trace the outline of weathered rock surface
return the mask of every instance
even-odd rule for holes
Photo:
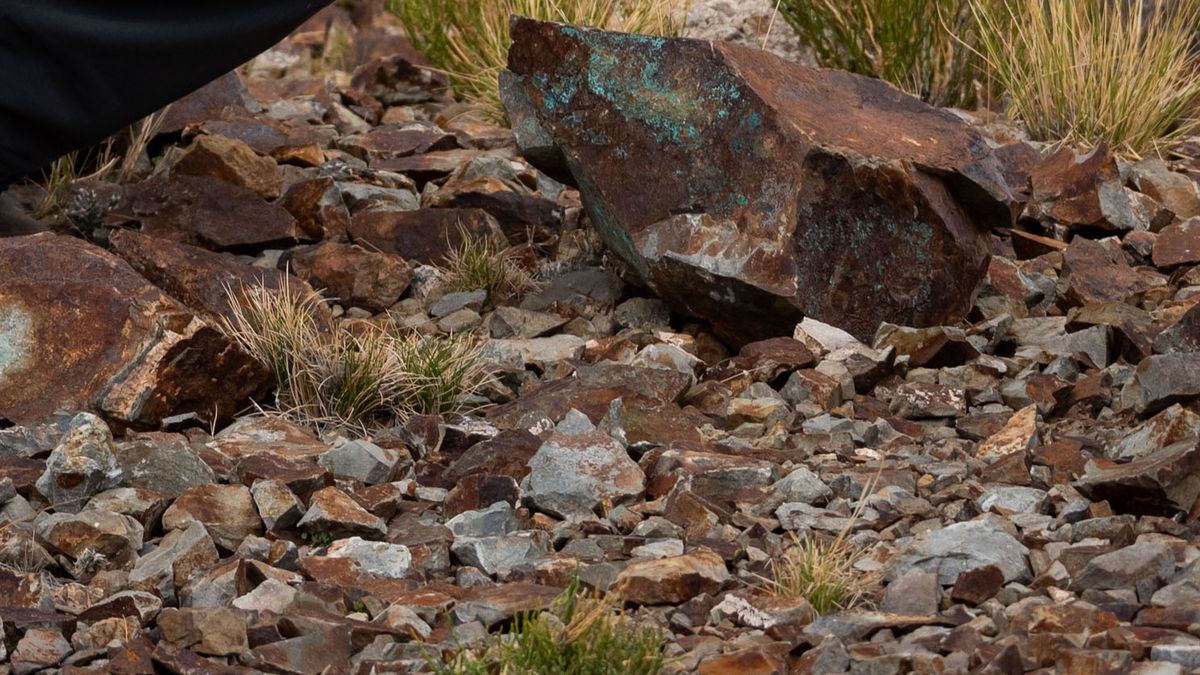
[[[41,420],[60,409],[92,410],[122,425],[155,425],[164,417],[192,411],[204,417],[231,415],[249,398],[263,394],[268,383],[266,371],[237,348],[226,337],[147,282],[120,259],[77,239],[46,234],[0,241],[0,274],[6,281],[0,289],[0,416],[20,422]]]
[[[538,117],[567,157],[595,226],[607,242],[660,297],[682,312],[711,319],[739,341],[788,334],[805,313],[868,339],[883,321],[919,326],[942,324],[965,314],[987,263],[986,226],[1003,223],[1009,195],[999,165],[980,137],[960,121],[874,80],[787,63],[769,54],[724,43],[645,38],[518,19],[508,67],[522,78]]]

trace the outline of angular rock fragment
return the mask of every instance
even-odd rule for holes
[[[619,575],[613,585],[613,591],[624,601],[647,605],[654,605],[685,602],[702,593],[712,593],[718,590],[730,577],[723,559],[711,551],[702,549],[684,555],[656,560],[634,562]]]
[[[962,573],[992,564],[1000,569],[1006,581],[1029,581],[1030,573],[1027,557],[1028,549],[1016,539],[994,523],[986,520],[975,520],[955,524],[925,533],[918,537],[911,551],[897,558],[888,572],[888,579],[896,579],[915,568],[937,573],[939,584],[951,587]]]
[[[963,122],[877,81],[837,71],[813,70],[731,44],[631,36],[518,19],[508,65],[526,91],[538,119],[566,156],[598,232],[658,295],[679,311],[713,320],[729,337],[742,341],[789,334],[805,313],[868,339],[882,321],[919,326],[947,324],[965,314],[987,262],[986,226],[1007,223],[1010,195],[999,164],[981,138]]]
[[[207,176],[175,176],[168,179],[154,178],[128,188],[125,199],[114,210],[114,214],[142,224],[142,231],[151,235],[218,251],[252,252],[268,248],[290,245],[307,238],[292,216],[281,207],[267,202],[253,191]]]
[[[20,423],[46,419],[58,409],[91,410],[118,424],[156,427],[162,418],[187,412],[220,418],[237,411],[248,398],[262,395],[270,384],[269,373],[216,329],[204,323],[146,281],[119,258],[78,239],[46,234],[0,240],[0,376],[0,416]]]
[[[406,262],[397,256],[369,251],[358,246],[329,242],[325,242],[314,247],[293,252],[281,265],[287,265],[294,273],[317,289],[324,291],[324,296],[337,301],[344,306],[360,307],[374,313],[386,310],[400,299],[412,279],[412,270]]]
[[[526,500],[537,509],[562,518],[584,518],[594,514],[597,509],[642,494],[646,479],[641,469],[628,455],[624,447],[606,434],[593,431],[575,435],[553,434],[529,461],[530,471],[522,490]]]
[[[174,175],[210,176],[234,185],[249,189],[266,199],[279,197],[282,187],[283,178],[275,161],[259,155],[243,142],[217,135],[202,135],[195,138],[190,146],[186,147],[171,168]]]
[[[1188,439],[1127,463],[1103,466],[1092,463],[1076,485],[1080,492],[1095,500],[1107,500],[1116,511],[1128,513],[1172,515],[1178,512],[1189,512],[1200,497],[1200,447],[1195,439]]]
[[[72,419],[66,434],[47,460],[45,471],[37,481],[36,487],[57,511],[75,513],[83,509],[88,498],[97,493],[120,485],[122,473],[113,450],[113,438],[109,429],[101,420],[90,414],[83,413]]]

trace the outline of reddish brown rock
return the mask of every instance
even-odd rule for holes
[[[1143,458],[1124,464],[1105,466],[1091,466],[1077,484],[1079,491],[1095,501],[1107,500],[1117,512],[1158,515],[1170,515],[1191,510],[1200,496],[1200,450],[1194,438],[1167,447]]]
[[[1100,242],[1082,237],[1076,237],[1065,251],[1063,257],[1063,275],[1068,281],[1067,295],[1076,304],[1085,305],[1091,303],[1116,302],[1128,302],[1139,297],[1148,287],[1147,281],[1128,265],[1119,247],[1110,247]]]
[[[297,526],[300,530],[310,533],[325,533],[335,536],[360,536],[379,539],[386,535],[387,529],[382,519],[375,516],[361,507],[348,495],[334,487],[327,487],[312,494],[308,510]]]
[[[159,134],[177,133],[190,124],[221,118],[227,109],[246,114],[250,105],[256,105],[236,71],[231,71],[173,103],[167,108],[159,127]]]
[[[46,418],[58,409],[93,410],[119,425],[156,426],[163,417],[194,411],[204,418],[231,415],[249,398],[264,394],[270,382],[265,370],[233,345],[230,340],[150,284],[121,259],[80,240],[47,234],[0,241],[0,373],[0,417],[26,423]]]
[[[148,234],[215,250],[242,252],[289,246],[307,238],[292,216],[281,207],[268,203],[252,191],[208,176],[178,176],[154,178],[128,188],[125,197],[110,216],[140,222],[143,230]]]
[[[985,273],[988,255],[987,225],[1008,222],[1011,197],[999,164],[980,136],[960,120],[876,80],[830,70],[812,70],[736,44],[642,38],[531,21],[515,22],[508,66],[519,76],[540,121],[567,156],[597,231],[655,292],[677,310],[711,320],[738,342],[789,334],[805,313],[868,339],[882,321],[919,326],[948,324],[970,310],[973,290]]]
[[[334,180],[329,177],[319,177],[296,182],[291,185],[279,200],[277,204],[288,211],[297,220],[297,225],[310,239],[317,240],[346,238],[351,217]]]
[[[193,521],[203,523],[216,544],[227,551],[234,551],[246,536],[262,534],[263,527],[249,489],[242,485],[213,485],[194,486],[181,494],[163,514],[162,523],[164,529],[180,529]]]
[[[1192,218],[1181,223],[1167,227],[1161,231],[1154,243],[1152,259],[1156,266],[1164,268],[1171,268],[1179,265],[1200,263],[1200,218]]]
[[[130,230],[118,230],[111,235],[110,242],[113,251],[123,258],[145,278],[193,311],[209,319],[233,316],[227,290],[261,286],[277,291],[286,284],[295,293],[306,294],[312,290],[306,282],[277,270],[258,268],[242,262],[232,255],[209,251],[189,245],[152,237]]]
[[[977,605],[994,596],[1003,586],[1005,581],[1003,572],[994,565],[988,565],[976,568],[969,569],[960,574],[950,592],[950,596],[954,601]]]
[[[624,399],[639,398],[651,402],[672,402],[678,400],[689,387],[690,378],[687,374],[672,370],[639,368],[612,364],[606,364],[579,368],[574,376],[553,381],[525,393],[518,399],[493,410],[489,416],[491,422],[501,428],[508,429],[528,428],[539,420],[548,419],[557,424],[572,408],[583,412],[594,423],[599,422],[608,412],[611,402],[618,398]]]
[[[444,264],[446,254],[462,245],[464,235],[504,237],[496,220],[485,211],[477,209],[419,209],[411,211],[366,210],[355,214],[349,225],[349,234],[354,241],[373,250],[399,255],[416,264]]]
[[[414,274],[405,260],[395,255],[370,251],[356,245],[325,242],[316,246],[292,252],[286,260],[292,271],[317,289],[324,291],[324,297],[337,300],[342,305],[362,308],[374,313],[382,312],[397,302],[408,287]]]
[[[619,575],[613,586],[613,592],[625,601],[648,605],[675,604],[685,602],[702,593],[715,593],[729,578],[724,559],[709,550],[701,549],[688,554],[657,560],[638,561],[631,564]]]
[[[1111,230],[1132,230],[1132,208],[1119,175],[1115,158],[1108,147],[1103,145],[1082,156],[1070,148],[1063,148],[1038,164],[1030,174],[1032,197],[1028,210],[1036,217],[1045,218],[1070,228],[1093,228]]]
[[[173,175],[208,176],[251,190],[266,199],[274,199],[280,195],[282,188],[282,174],[274,160],[260,155],[244,142],[217,135],[202,135],[195,138],[190,146],[184,149],[172,168]]]

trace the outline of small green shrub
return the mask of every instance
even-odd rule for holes
[[[493,120],[502,121],[505,115],[499,97],[498,74],[507,65],[507,54],[511,41],[508,24],[511,15],[655,35],[677,35],[682,27],[691,0],[388,0],[387,6],[400,20],[413,43],[434,65],[449,75],[457,92],[465,99],[479,104]]]
[[[1011,100],[1011,114],[1023,120],[1034,139],[1089,146],[1106,143],[1120,152],[1135,156],[1161,152],[1176,141],[1200,131],[1200,64],[1190,48],[1200,21],[1200,0],[970,0],[970,10],[978,26],[979,48],[990,74]]]
[[[35,218],[43,218],[64,212],[70,202],[72,195],[72,187],[78,179],[77,171],[78,151],[60,157],[53,162],[43,176],[43,186],[45,191],[35,210]]]
[[[780,0],[779,11],[804,42],[813,49],[820,65],[883,79],[933,104],[969,107],[976,103],[977,58],[970,46],[974,42],[973,27],[967,0]]]
[[[608,601],[583,595],[576,578],[548,611],[517,615],[510,632],[478,649],[461,651],[448,661],[431,661],[430,666],[436,675],[473,675],[498,672],[508,675],[658,675],[666,666],[665,643],[662,633],[657,628],[638,625],[616,611]]]

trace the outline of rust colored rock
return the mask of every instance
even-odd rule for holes
[[[433,151],[457,150],[458,146],[455,136],[428,122],[411,122],[403,125],[390,125],[378,127],[365,134],[342,139],[339,146],[351,154],[370,163],[383,159],[411,156]]]
[[[308,238],[297,226],[295,218],[280,206],[268,203],[252,191],[209,176],[176,175],[168,179],[154,178],[128,188],[124,200],[113,210],[113,216],[142,223],[142,230],[151,235],[220,251],[251,252],[273,247],[285,247]]]
[[[1200,450],[1194,438],[1164,448],[1143,458],[1126,463],[1101,467],[1090,463],[1086,473],[1075,486],[1079,491],[1094,501],[1107,500],[1117,512],[1156,515],[1170,515],[1191,510],[1200,496]]]
[[[159,134],[177,133],[190,124],[221,118],[228,108],[246,114],[251,105],[257,108],[258,104],[253,100],[236,71],[231,71],[170,105],[166,110],[159,128]]]
[[[249,489],[242,485],[221,485],[211,484],[190,488],[178,497],[162,516],[162,527],[167,530],[184,528],[190,522],[199,522],[204,525],[216,544],[225,550],[234,551],[246,536],[262,534],[263,527]]]
[[[297,225],[307,237],[316,240],[345,238],[350,222],[350,214],[343,200],[341,192],[332,177],[320,177],[297,182],[291,185],[277,203],[291,214],[297,220]]]
[[[111,236],[110,241],[113,252],[122,257],[145,278],[193,311],[209,319],[232,316],[226,288],[237,289],[246,286],[263,286],[278,291],[286,282],[290,289],[300,293],[311,291],[307,283],[276,270],[258,268],[242,262],[232,255],[208,251],[197,247],[148,236],[131,230],[117,230]]]
[[[685,602],[702,593],[715,593],[730,577],[723,558],[709,550],[701,549],[688,554],[668,558],[633,562],[619,575],[613,585],[613,590],[624,601],[647,605],[676,604]]]
[[[1132,208],[1119,174],[1115,158],[1108,147],[1103,145],[1086,154],[1079,155],[1069,148],[1063,148],[1038,164],[1029,175],[1033,198],[1029,206],[1030,215],[1056,222],[1072,229],[1089,228],[1108,230],[1132,230]]]
[[[726,336],[739,342],[789,334],[803,315],[810,315],[868,340],[882,321],[924,327],[953,322],[970,310],[974,288],[986,272],[989,226],[1010,224],[1012,198],[999,164],[980,136],[960,120],[878,81],[838,71],[811,69],[733,44],[632,36],[517,19],[508,67],[522,79],[540,121],[563,151],[578,182],[593,223],[612,249],[629,263],[646,284],[679,311],[712,320]]]
[[[355,214],[349,225],[349,234],[354,241],[373,250],[399,255],[416,264],[443,264],[447,253],[462,245],[464,233],[477,236],[504,237],[495,219],[485,211],[478,209],[419,209],[407,211],[365,210]]]
[[[1181,223],[1167,227],[1160,232],[1154,243],[1152,258],[1155,265],[1162,268],[1171,268],[1179,265],[1200,263],[1200,218],[1192,218]]]
[[[1004,576],[1002,571],[994,565],[986,565],[981,567],[967,570],[960,574],[951,591],[951,599],[973,605],[978,605],[995,595],[1004,585]]]
[[[249,146],[241,141],[216,135],[200,135],[182,153],[172,168],[173,175],[209,176],[253,191],[265,199],[273,199],[281,195],[283,175],[274,160],[260,155]]]
[[[21,423],[47,419],[56,409],[92,410],[119,426],[155,427],[163,417],[190,412],[222,418],[239,410],[247,399],[262,395],[270,385],[269,374],[219,332],[150,284],[121,259],[78,239],[46,234],[0,241],[0,373],[0,416]]]
[[[382,312],[398,301],[411,282],[413,272],[405,260],[395,255],[370,251],[356,245],[325,242],[316,246],[295,252],[288,258],[291,270],[318,289],[325,291],[325,297],[335,299],[342,305],[362,308],[375,313]]]
[[[1063,253],[1063,275],[1068,281],[1067,296],[1077,304],[1083,305],[1091,303],[1114,302],[1127,302],[1138,297],[1148,289],[1148,282],[1132,268],[1128,264],[1119,248],[1107,246],[1101,242],[1077,236]]]

